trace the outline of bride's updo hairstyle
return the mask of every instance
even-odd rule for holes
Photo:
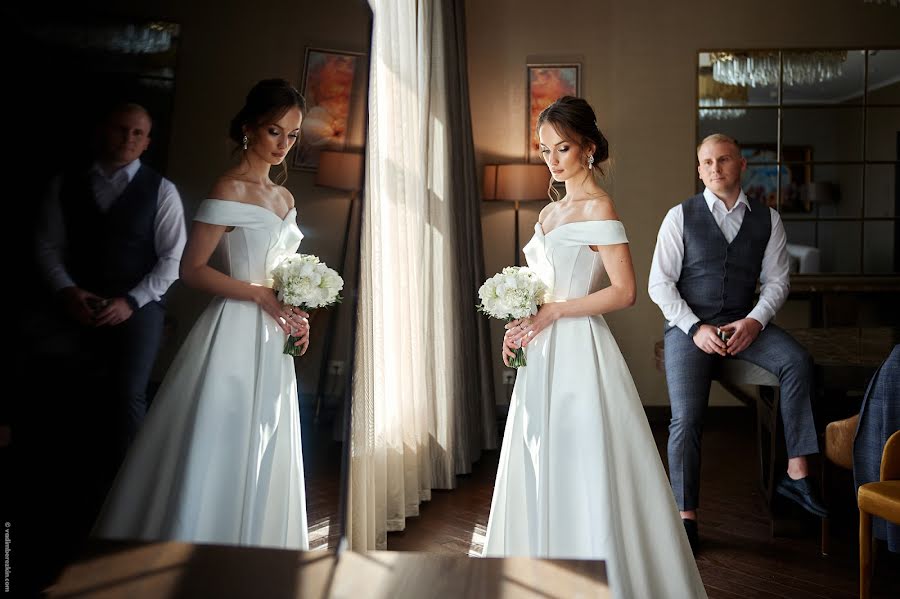
[[[590,173],[596,171],[602,178],[605,174],[600,165],[609,159],[609,143],[598,127],[595,113],[591,106],[582,98],[570,96],[563,96],[545,108],[540,114],[537,120],[535,132],[538,133],[542,125],[549,124],[553,126],[561,137],[569,140],[581,148],[583,155],[583,166],[588,169],[589,154],[590,144],[594,145],[593,162],[593,171],[587,170]],[[552,184],[552,179],[548,193],[552,194],[551,199],[559,200],[559,194]]]
[[[284,79],[276,78],[262,80],[255,84],[247,95],[244,105],[231,121],[229,132],[229,138],[237,144],[236,151],[245,147],[245,130],[254,130],[261,126],[278,121],[291,108],[296,107],[300,109],[301,115],[306,116],[306,103],[304,98],[292,84]],[[287,158],[282,162],[283,178],[287,178]],[[252,137],[248,136],[248,143],[252,143]]]

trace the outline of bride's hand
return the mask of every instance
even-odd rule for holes
[[[511,322],[506,326],[507,330],[505,338],[505,343],[511,343],[512,347],[526,347],[538,334],[557,320],[560,316],[559,307],[555,302],[541,305],[538,311],[535,315]]]
[[[517,325],[520,321],[516,320],[517,321],[512,321],[506,325],[507,331],[505,332],[502,347],[502,359],[504,364],[508,367],[510,367],[509,360],[515,357],[515,351],[519,346],[514,344],[510,339],[511,328]]]
[[[282,330],[288,335],[292,334],[292,329],[296,330],[301,328],[301,323],[291,306],[286,306],[279,302],[273,290],[267,287],[261,286],[254,286],[253,301],[259,305],[265,312],[271,316]],[[308,329],[308,322],[306,326]]]
[[[285,308],[292,311],[293,317],[292,323],[294,324],[291,334],[296,338],[294,345],[302,348],[300,355],[304,355],[308,349],[309,345],[310,328],[309,321],[309,314],[297,307],[285,306]]]

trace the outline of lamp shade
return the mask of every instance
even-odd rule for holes
[[[824,182],[810,182],[803,184],[800,188],[800,198],[802,202],[821,203],[833,203],[836,199],[832,184]]]
[[[520,201],[539,200],[548,200],[547,194],[550,183],[550,174],[547,167],[542,164],[503,164],[501,165],[485,165],[484,170],[483,199],[488,200]]]
[[[363,163],[363,154],[332,151],[322,151],[319,156],[319,164],[315,179],[316,185],[350,191],[358,191],[361,187]]]

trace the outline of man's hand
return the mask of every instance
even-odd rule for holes
[[[716,327],[708,324],[704,324],[699,327],[694,335],[693,340],[696,346],[707,354],[715,353],[725,357],[727,353],[726,343],[719,338]]]
[[[109,300],[107,304],[97,313],[95,324],[97,326],[115,326],[129,319],[132,315],[133,311],[124,297],[117,297]]]
[[[753,318],[745,318],[719,327],[724,331],[730,335],[727,341],[727,353],[733,356],[738,354],[747,348],[755,341],[762,329],[762,324]]]
[[[84,289],[75,286],[71,286],[60,290],[60,296],[65,310],[72,318],[81,324],[87,326],[95,326],[95,320],[96,314],[94,306],[99,306],[106,300]]]

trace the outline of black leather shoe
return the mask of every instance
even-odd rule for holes
[[[822,518],[828,517],[828,511],[818,498],[817,495],[807,477],[795,480],[785,474],[779,482],[776,488],[777,493],[793,501],[812,514]]]
[[[682,520],[692,552],[696,554],[699,543],[698,528],[697,521],[693,519],[683,518]]]

